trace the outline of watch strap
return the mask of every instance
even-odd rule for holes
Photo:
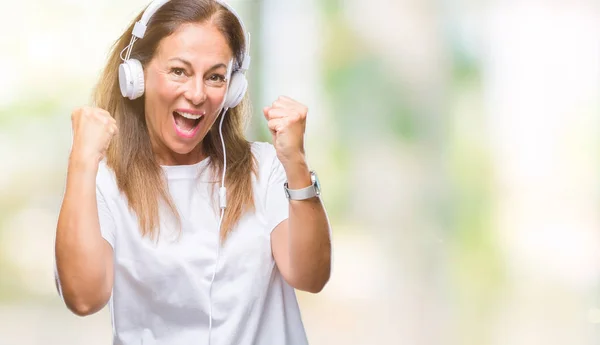
[[[311,184],[310,186],[300,189],[290,189],[289,190],[288,185],[287,181],[284,185],[285,192],[288,199],[293,200],[303,200],[318,196],[318,194],[314,185],[315,184]]]

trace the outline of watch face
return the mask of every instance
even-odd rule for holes
[[[313,185],[318,196],[321,192],[321,186],[319,180],[315,171],[311,171],[311,179],[313,183]]]

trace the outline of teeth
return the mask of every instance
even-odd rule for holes
[[[185,118],[195,120],[199,119],[202,115],[196,115],[187,113],[179,112],[175,112]]]

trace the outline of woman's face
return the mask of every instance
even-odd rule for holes
[[[171,35],[162,39],[154,56],[145,69],[145,116],[154,153],[161,165],[193,164],[204,158],[201,142],[217,118],[224,102],[233,55],[224,36],[210,22],[201,24],[183,24]]]

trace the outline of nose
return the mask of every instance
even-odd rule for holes
[[[202,103],[206,100],[207,96],[204,83],[202,78],[191,78],[188,84],[187,90],[184,94],[185,98],[193,104],[198,105]]]

